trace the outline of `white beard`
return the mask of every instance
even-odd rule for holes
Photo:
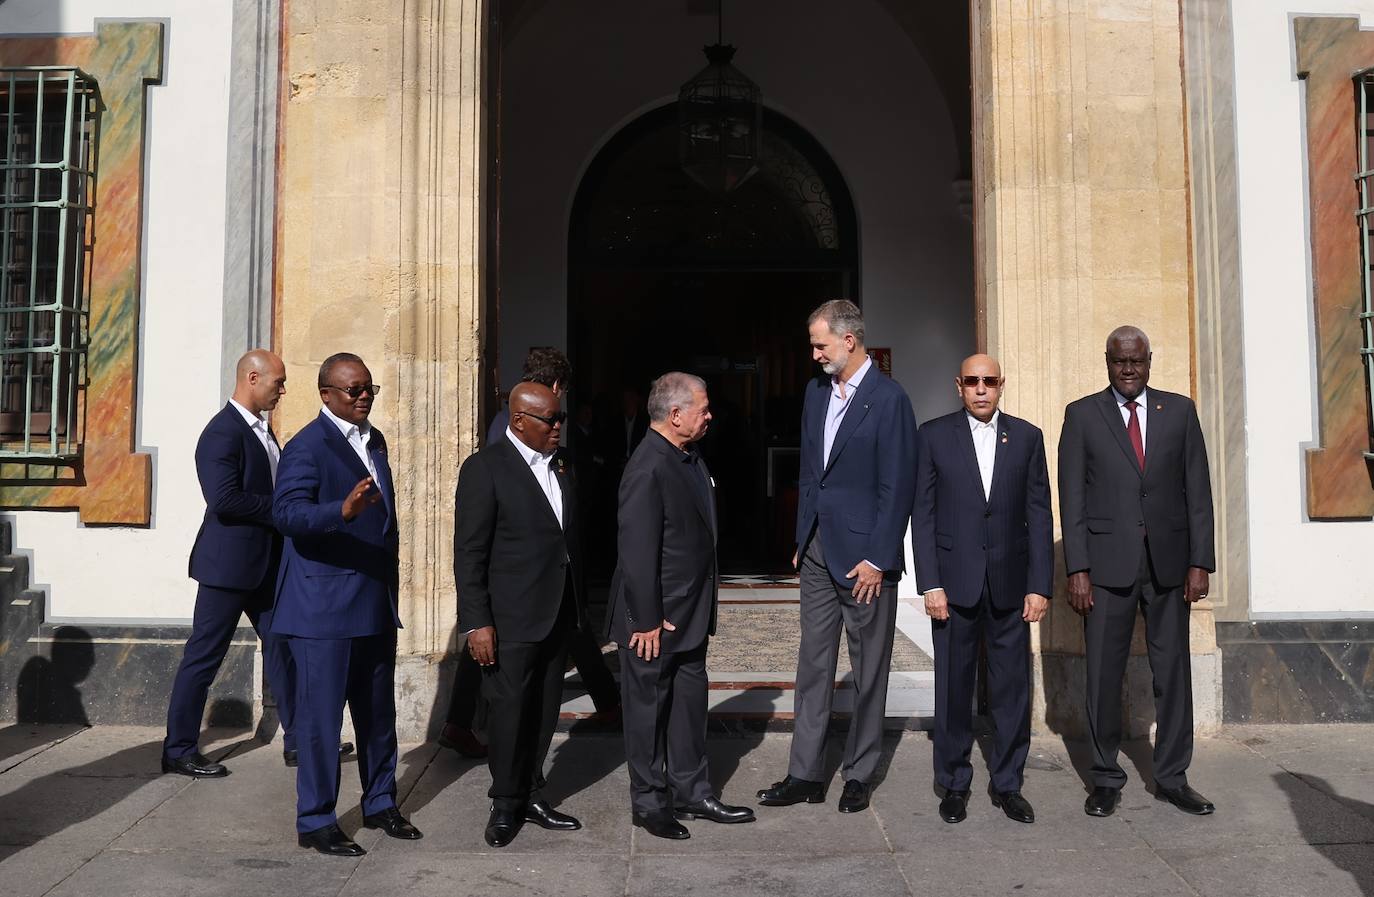
[[[828,376],[834,376],[843,371],[849,360],[849,352],[840,357],[836,358],[829,362],[822,365],[822,369]]]

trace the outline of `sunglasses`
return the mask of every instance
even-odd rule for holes
[[[525,411],[517,411],[515,414],[531,417],[540,421],[551,427],[563,423],[568,417],[567,411],[559,410],[551,416],[544,416]]]
[[[323,388],[335,389],[345,394],[350,398],[355,400],[361,396],[365,392],[374,398],[378,393],[380,389],[379,385],[369,383],[357,386],[346,387],[342,387],[331,385],[327,385]]]
[[[1002,382],[1002,378],[995,376],[988,376],[966,375],[959,378],[961,386],[970,388],[976,387],[981,383],[988,388],[999,388]]]

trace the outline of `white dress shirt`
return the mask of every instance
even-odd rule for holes
[[[972,435],[977,461],[982,482],[985,500],[990,498],[990,489],[993,476],[996,451],[997,428],[1000,420],[1000,411],[995,411],[991,419],[985,423],[978,420],[973,415],[966,412]]]
[[[1147,390],[1143,389],[1135,400],[1139,404],[1135,410],[1139,423],[1142,441],[1142,446],[1148,446],[1146,439],[1148,410],[1148,401]],[[1112,392],[1122,417],[1123,425],[1129,427],[1130,414],[1131,410],[1125,407],[1125,403],[1129,401],[1112,387]]]
[[[366,468],[375,483],[377,479],[377,472],[368,448],[371,432],[370,423],[366,421],[360,426],[344,420],[333,414],[327,406],[322,406],[322,412],[340,431]]]
[[[266,421],[259,415],[253,413],[231,397],[230,402],[241,415],[263,446],[268,458],[271,478],[274,486],[280,457],[280,449],[270,435]]]
[[[872,357],[866,357],[864,363],[850,378],[847,382],[841,382],[836,374],[832,376],[832,388],[824,424],[823,449],[823,463],[828,467],[835,437],[853,398],[862,381],[872,366]]]
[[[505,435],[515,447],[528,466],[550,505],[561,528],[563,524],[562,489],[552,468],[553,453],[545,454],[536,451],[522,442],[512,430],[508,428]]]

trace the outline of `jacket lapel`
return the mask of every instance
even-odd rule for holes
[[[1153,447],[1159,443],[1160,438],[1159,433],[1165,422],[1165,414],[1167,410],[1167,404],[1161,396],[1152,393],[1147,390],[1145,397],[1149,405],[1146,413],[1148,418],[1145,430],[1145,465],[1142,477],[1149,473],[1153,452]]]
[[[999,482],[999,477],[1005,462],[1009,460],[1010,446],[1010,431],[1009,418],[1005,413],[999,412],[997,419],[997,426],[994,432],[994,462],[992,475],[988,492],[988,503],[996,492]]]
[[[392,480],[385,440],[378,430],[373,429],[367,448],[377,472],[377,486],[380,491],[390,519],[394,521],[396,517],[394,504],[395,500],[394,487]]]
[[[321,427],[325,444],[352,472],[359,481],[371,475],[362,461],[334,422],[325,416],[322,410],[320,417]]]
[[[876,386],[876,377],[881,375],[876,366],[872,365],[855,392],[848,406],[835,437],[825,469],[826,474],[832,469],[849,438],[866,417],[871,406],[871,395]],[[825,395],[826,401],[823,409],[821,446],[824,450],[824,421],[828,413],[829,391]]]
[[[1108,429],[1128,461],[1130,466],[1138,475],[1144,477],[1138,462],[1121,416],[1121,412],[1110,387],[1101,392],[1098,405]]]
[[[558,520],[542,486],[538,483],[534,472],[514,445],[505,436],[498,442],[498,457],[503,459],[509,468],[512,479],[526,491],[528,500],[541,510],[537,512],[546,515],[548,522],[562,531]],[[560,489],[564,494],[563,502],[566,520],[567,496],[567,488],[560,478]]]
[[[955,440],[959,448],[959,453],[963,458],[976,494],[980,496],[984,496],[981,474],[978,464],[976,449],[967,412],[960,412],[960,416],[955,425]]]

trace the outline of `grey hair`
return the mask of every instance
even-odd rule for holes
[[[664,374],[653,382],[647,401],[647,410],[651,421],[656,422],[666,421],[674,407],[684,409],[692,407],[696,390],[706,391],[706,384],[701,378],[684,372],[673,371]]]
[[[1107,337],[1105,350],[1110,353],[1112,343],[1119,340],[1138,340],[1144,343],[1147,354],[1152,351],[1148,335],[1138,327],[1131,325],[1123,325],[1114,329]]]
[[[864,344],[865,328],[861,311],[854,303],[846,299],[835,299],[823,303],[810,314],[807,321],[808,328],[818,320],[825,320],[832,333],[840,337],[852,333],[857,343]]]

